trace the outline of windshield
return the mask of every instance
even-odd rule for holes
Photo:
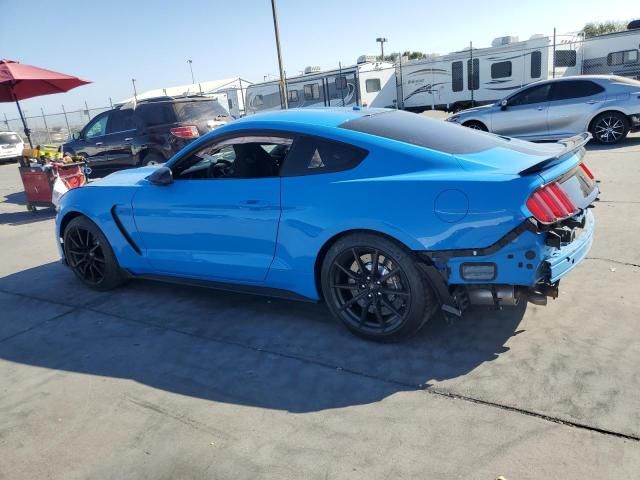
[[[175,104],[175,110],[178,121],[182,122],[200,119],[213,119],[219,116],[228,116],[227,112],[216,100],[200,101],[179,102]]]
[[[0,144],[9,145],[14,145],[18,144],[22,142],[22,140],[17,134],[13,133],[0,133]]]

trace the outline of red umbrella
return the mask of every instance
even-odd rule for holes
[[[91,82],[75,77],[33,66],[19,63],[11,60],[0,59],[0,102],[10,102],[15,101],[23,124],[25,133],[32,147],[30,135],[19,101],[33,97],[44,95],[66,92],[74,88]]]

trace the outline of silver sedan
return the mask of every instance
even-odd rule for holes
[[[497,134],[529,140],[555,140],[564,138],[586,131],[591,132],[595,141],[605,144],[619,143],[630,131],[640,130],[640,81],[618,76],[593,76],[568,77],[538,82],[526,86],[507,97],[493,104],[461,111],[449,117],[447,121],[458,123],[464,126],[492,132]]]

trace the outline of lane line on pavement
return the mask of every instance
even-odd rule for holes
[[[209,337],[143,320],[129,318],[116,314],[104,312],[89,306],[96,299],[84,305],[75,306],[59,302],[49,302],[73,308],[52,318],[37,324],[28,329],[1,340],[0,343],[28,332],[47,322],[81,310],[85,310],[92,313],[113,317],[122,321],[134,323],[202,340],[236,347],[260,353],[268,354],[310,365],[316,366],[398,386],[406,389],[410,389],[445,398],[463,401],[495,408],[540,419],[548,422],[632,441],[640,442],[640,436],[618,432],[552,416],[546,415],[535,411],[454,393],[446,390],[441,390],[421,384],[413,384],[383,377],[343,367],[315,359],[314,360],[279,351],[219,337]],[[0,289],[2,292],[41,301],[40,299],[24,294],[17,294]]]
[[[604,261],[621,265],[636,267],[640,268],[640,264],[638,264],[627,262],[612,259],[600,257],[586,257],[586,260],[595,260]]]

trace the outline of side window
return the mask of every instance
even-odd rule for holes
[[[494,79],[510,77],[512,76],[512,61],[505,61],[503,62],[496,62],[491,65],[491,78]]]
[[[622,51],[617,52],[609,53],[607,57],[607,65],[610,66],[630,64],[634,64],[639,62],[639,53],[637,49],[632,50]]]
[[[233,109],[233,102],[231,98],[226,99],[228,100],[228,106],[230,110]]]
[[[89,139],[105,135],[107,122],[110,114],[106,114],[94,120],[92,124],[90,124],[85,132],[85,138]]]
[[[336,89],[341,90],[342,90],[347,88],[347,80],[345,76],[339,76],[335,78],[335,85]]]
[[[542,62],[542,55],[540,51],[532,51],[531,54],[531,78],[535,79],[541,77]]]
[[[298,102],[299,99],[298,92],[297,90],[288,90],[288,101],[291,102]]]
[[[133,110],[129,109],[122,109],[116,110],[110,113],[108,122],[107,123],[106,133],[108,134],[132,130],[135,128],[133,118]]]
[[[554,83],[551,90],[551,100],[564,100],[591,96],[603,92],[604,88],[594,82],[576,80],[578,81],[562,81]]]
[[[281,176],[294,176],[336,172],[351,169],[358,165],[368,154],[366,150],[339,142],[329,141],[314,137],[304,137],[298,138],[281,171]]]
[[[371,93],[380,91],[381,89],[381,82],[379,78],[376,78],[372,79],[367,79],[365,82],[365,88],[367,93]]]
[[[320,86],[316,83],[312,83],[314,84],[308,84],[304,85],[304,92],[305,100],[316,100],[320,98],[319,87]]]
[[[263,96],[261,95],[256,95],[254,98],[255,105],[258,106],[262,106],[264,103]]]
[[[549,93],[551,84],[546,84],[531,87],[515,95],[509,99],[508,104],[510,106],[518,106],[531,104],[545,102],[549,100]]]
[[[202,148],[195,153],[179,161],[172,169],[174,179],[179,180],[234,179],[261,178],[279,176],[280,168],[291,147],[293,140],[289,138],[261,136],[247,136],[228,139]]]
[[[473,59],[472,62],[470,58],[467,62],[467,82],[469,90],[479,90],[479,59]]]
[[[452,92],[458,92],[463,90],[463,65],[462,61],[457,61],[452,63]]]
[[[148,103],[139,106],[137,110],[139,116],[146,126],[154,126],[177,122],[172,103],[166,102],[159,102],[157,103]]]
[[[554,63],[556,67],[571,67],[576,65],[577,57],[576,50],[556,50],[555,55]]]

